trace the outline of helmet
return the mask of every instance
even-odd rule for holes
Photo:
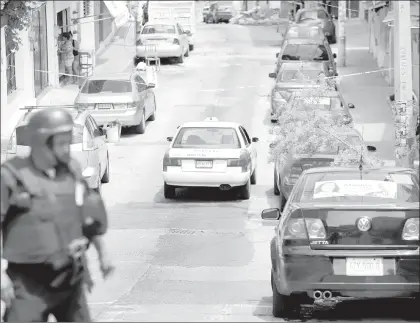
[[[136,67],[136,70],[139,71],[145,71],[147,66],[144,62],[139,62]]]

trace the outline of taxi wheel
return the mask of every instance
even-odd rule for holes
[[[164,197],[168,199],[172,199],[175,198],[176,194],[176,188],[173,186],[166,184],[166,181],[164,184]]]
[[[244,185],[239,187],[239,194],[240,198],[244,200],[248,200],[250,197],[250,181],[249,181]]]
[[[300,305],[298,297],[282,295],[278,292],[277,287],[274,281],[272,272],[271,277],[273,296],[273,304],[272,313],[274,317],[281,318],[290,318],[295,312],[300,310]]]
[[[274,171],[274,193],[276,196],[280,195],[280,192],[278,186],[278,176],[276,171]]]
[[[254,171],[251,176],[250,181],[252,185],[255,185],[257,182],[257,178],[256,169],[255,167]]]
[[[109,161],[109,156],[107,153],[107,164],[105,172],[101,180],[102,183],[109,183],[110,179],[110,172],[109,168],[110,170]]]
[[[135,127],[135,132],[139,134],[144,134],[146,125],[144,113],[144,111],[142,117],[140,124],[136,126]]]

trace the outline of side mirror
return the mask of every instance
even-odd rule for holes
[[[82,174],[85,179],[92,177],[94,175],[95,171],[93,167],[89,167],[85,169]]]
[[[368,151],[370,152],[374,152],[378,149],[374,146],[372,146],[368,145],[367,148]]]
[[[278,220],[280,217],[280,212],[278,208],[270,208],[272,209],[267,209],[263,210],[261,214],[261,218],[265,220]]]
[[[147,83],[147,89],[152,89],[156,87],[157,86],[153,83],[149,83],[148,85]]]
[[[269,78],[271,78],[275,79],[276,77],[276,73],[269,73],[268,77],[269,75]]]
[[[170,142],[172,142],[173,138],[174,137],[167,137],[167,141]]]
[[[253,137],[252,140],[252,142],[258,142],[259,140],[259,138],[255,137]]]
[[[333,57],[334,59],[337,58],[337,54],[335,53],[333,53]]]
[[[350,109],[354,109],[355,108],[354,104],[350,103],[348,105],[349,110]]]
[[[276,58],[278,58],[280,53],[276,53]]]

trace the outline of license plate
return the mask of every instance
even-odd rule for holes
[[[196,160],[196,168],[212,168],[213,166],[213,161],[208,161]]]
[[[112,104],[97,104],[97,108],[100,109],[110,109],[112,108]]]
[[[384,276],[383,263],[383,258],[346,258],[346,276]]]

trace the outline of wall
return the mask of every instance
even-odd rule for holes
[[[105,19],[103,18],[112,17],[108,9],[103,1],[94,1],[94,5],[95,25],[95,48],[98,53],[100,51],[109,44],[114,35],[117,30],[113,19]],[[98,20],[102,19],[104,20]]]

